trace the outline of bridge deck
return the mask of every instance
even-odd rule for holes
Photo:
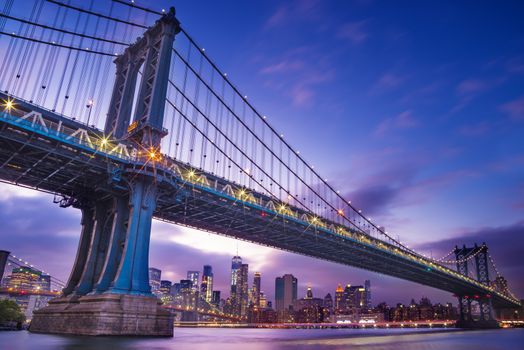
[[[519,301],[430,260],[351,229],[315,216],[300,209],[285,205],[265,195],[252,192],[226,180],[198,170],[172,159],[164,158],[155,162],[148,161],[130,144],[108,141],[100,130],[94,129],[22,100],[15,100],[16,110],[0,112],[0,179],[6,182],[68,196],[75,196],[97,193],[102,196],[109,191],[127,191],[126,187],[106,186],[109,181],[118,182],[121,172],[147,172],[155,175],[159,184],[160,193],[155,216],[158,219],[309,256],[373,271],[426,285],[457,294],[471,296],[490,295],[495,307],[515,307],[520,305]],[[0,99],[7,99],[6,95],[0,92]]]

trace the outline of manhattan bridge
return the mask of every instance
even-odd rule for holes
[[[148,277],[149,244],[152,218],[329,261],[356,267],[411,281],[453,293],[459,299],[460,319],[457,325],[467,327],[486,327],[495,325],[493,309],[520,307],[520,302],[508,289],[494,283],[499,274],[485,244],[451,248],[449,254],[439,259],[430,258],[407,247],[369,218],[346,199],[278,133],[186,30],[176,16],[174,8],[153,10],[130,1],[114,0],[110,1],[32,0],[21,2],[5,0],[0,15],[0,181],[52,194],[59,206],[77,208],[82,214],[79,244],[74,266],[60,296],[34,315],[31,332],[93,334],[173,335],[172,319],[151,294]],[[478,304],[480,317],[473,319],[472,303]]]

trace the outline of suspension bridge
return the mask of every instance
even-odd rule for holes
[[[127,1],[88,2],[35,0],[21,8],[12,0],[6,0],[0,14],[0,102],[0,179],[5,182],[53,194],[61,207],[74,207],[82,211],[80,241],[74,266],[60,298],[35,314],[30,330],[37,332],[97,334],[172,335],[172,320],[151,294],[148,278],[148,260],[151,220],[156,219],[385,274],[451,292],[459,298],[462,326],[488,326],[494,324],[493,308],[520,307],[520,302],[509,290],[492,283],[499,275],[486,245],[456,248],[441,259],[432,259],[409,248],[383,229],[343,196],[276,131],[250,101],[196,42],[177,18],[174,9],[152,10]],[[473,320],[471,303],[480,304],[480,320]]]

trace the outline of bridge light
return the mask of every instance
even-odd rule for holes
[[[342,209],[339,209],[338,212],[338,214],[342,216],[343,214],[344,216],[344,213]]]
[[[101,145],[104,146],[108,143],[108,139],[104,137],[101,139]]]
[[[8,98],[3,104],[4,106],[4,111],[11,112],[11,110],[15,108],[15,105],[13,100]]]

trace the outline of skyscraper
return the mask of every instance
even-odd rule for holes
[[[200,272],[198,271],[188,271],[187,274],[187,279],[191,281],[192,283],[192,288],[195,292],[199,290],[199,280]]]
[[[333,301],[332,297],[330,293],[329,293],[324,297],[323,304],[325,309],[327,309],[330,314],[333,312]]]
[[[201,296],[206,302],[211,303],[213,294],[213,276],[212,267],[209,265],[204,265],[203,270],[201,289]]]
[[[239,278],[240,272],[242,265],[242,260],[240,256],[235,256],[232,258],[231,273],[231,281],[230,300],[231,312],[240,315],[241,309],[241,288]]]
[[[172,282],[167,280],[161,280],[160,283],[160,293],[165,296],[169,295],[171,290],[172,284]]]
[[[343,300],[344,298],[344,289],[343,289],[341,284],[338,284],[335,294],[335,313],[337,313],[341,312],[344,307],[345,309]]]
[[[238,272],[237,283],[238,287],[237,294],[239,302],[239,315],[243,316],[247,315],[248,303],[248,264],[242,264]]]
[[[221,292],[219,291],[213,291],[212,294],[212,299],[211,303],[217,307],[221,306],[220,305],[221,296]]]
[[[242,264],[242,260],[240,256],[235,256],[232,258],[231,273],[231,291],[233,294],[233,286],[235,286],[236,288],[237,282],[238,270],[239,270]]]
[[[292,308],[297,298],[297,284],[298,286],[297,278],[290,274],[286,274],[281,277],[277,277],[275,281],[275,307],[276,311],[281,311],[288,310]]]
[[[260,308],[260,296],[261,290],[260,292],[261,284],[261,276],[260,272],[255,272],[254,277],[252,290],[254,305],[256,308]]]
[[[369,310],[371,310],[372,306],[371,297],[371,291],[370,280],[365,280],[365,307]]]
[[[151,292],[155,294],[159,294],[160,292],[161,271],[160,269],[155,268],[151,267],[150,269],[149,267],[149,283],[151,288]]]
[[[51,276],[46,274],[41,274],[39,278],[39,284],[41,288],[42,291],[51,291]]]

